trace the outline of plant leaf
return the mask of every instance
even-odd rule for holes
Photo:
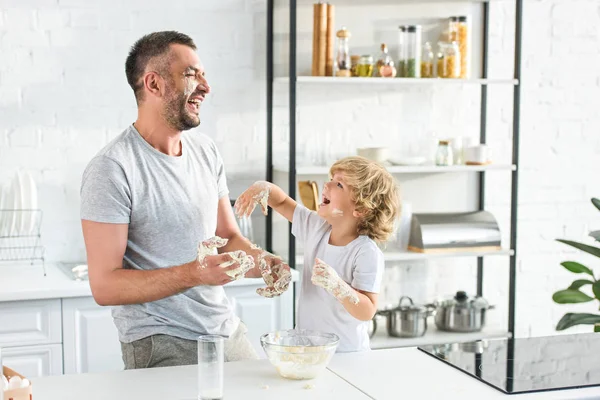
[[[594,327],[594,332],[600,332],[600,324],[596,324]]]
[[[560,264],[568,270],[574,273],[585,273],[593,277],[594,276],[592,271],[587,267],[579,263],[572,261],[565,261],[567,262],[563,262]]]
[[[596,298],[600,300],[600,281],[596,281],[596,283],[595,281],[592,287],[592,290]]]
[[[559,239],[557,239],[557,241],[569,245],[578,249],[586,252],[600,258],[600,248],[580,243],[574,241]]]
[[[600,200],[597,198],[592,198],[591,201],[594,206],[599,210],[600,210]]]
[[[598,231],[593,231],[589,233],[589,236],[593,237],[596,241],[600,242],[600,230]]]
[[[595,283],[589,280],[575,280],[569,287],[568,289],[573,290],[577,290],[586,285],[592,285]]]
[[[578,290],[566,289],[559,291],[555,292],[552,297],[555,302],[559,304],[581,303],[588,302],[593,300],[593,298],[582,292]]]
[[[572,326],[585,324],[588,325],[592,325],[600,323],[600,315],[585,313],[566,313],[560,320],[557,324],[556,330],[563,330],[572,327]]]

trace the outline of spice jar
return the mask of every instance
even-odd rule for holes
[[[359,77],[372,77],[374,68],[373,61],[373,57],[370,55],[362,55],[357,66],[357,72]]]
[[[420,74],[421,56],[421,25],[411,25],[406,27],[405,40],[406,45],[405,48],[405,77],[418,78],[422,75]]]
[[[396,77],[396,69],[394,65],[394,62],[388,52],[387,44],[383,43],[381,45],[381,54],[376,64],[375,72],[376,76],[381,77]]]
[[[421,62],[421,78],[434,78],[434,67],[435,57],[430,43],[426,42],[424,46],[422,51]]]
[[[351,76],[354,77],[358,77],[358,72],[357,67],[361,57],[360,55],[352,55],[351,58]]]
[[[351,63],[349,47],[349,39],[351,36],[350,32],[343,26],[336,34],[338,41],[338,47],[336,59],[336,76],[341,77],[351,77]]]
[[[449,25],[450,41],[456,41],[458,44],[461,57],[460,66],[460,78],[466,79],[470,77],[470,27],[469,18],[466,16],[455,16],[450,18]]]
[[[449,166],[453,165],[453,151],[449,145],[449,141],[445,140],[440,140],[438,143],[438,147],[436,153],[436,166]]]
[[[397,73],[397,77],[404,77],[406,73],[405,74],[406,45],[405,41],[406,39],[405,35],[406,31],[406,27],[401,25],[399,28],[399,41],[398,54]]]

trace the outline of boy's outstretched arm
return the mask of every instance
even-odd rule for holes
[[[378,295],[374,293],[363,292],[355,289],[341,279],[333,268],[317,258],[313,270],[311,279],[312,283],[323,288],[329,292],[340,301],[346,310],[355,318],[362,321],[367,321],[373,318],[377,310],[377,305]]]
[[[260,205],[264,215],[268,214],[268,206],[284,217],[289,221],[292,222],[294,211],[297,205],[296,201],[289,196],[278,186],[266,181],[257,181],[239,196],[234,207],[238,216],[249,216],[257,205]]]

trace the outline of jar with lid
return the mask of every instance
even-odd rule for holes
[[[454,16],[449,19],[450,42],[454,41],[458,43],[461,58],[460,63],[460,78],[465,79],[470,78],[470,22],[468,16]]]
[[[381,77],[396,77],[396,71],[395,64],[392,58],[389,54],[387,45],[383,42],[381,45],[381,53],[379,58],[376,64],[375,72],[376,76]]]
[[[434,67],[435,57],[433,52],[432,47],[430,42],[426,42],[424,46],[422,51],[421,62],[421,78],[434,78]]]
[[[421,25],[411,25],[406,27],[405,40],[406,45],[405,50],[406,57],[405,58],[405,77],[416,78],[420,78],[421,52],[422,48],[421,39]]]
[[[453,152],[448,140],[441,140],[438,142],[438,146],[436,154],[436,166],[449,166],[453,165]]]
[[[405,67],[406,63],[406,26],[399,26],[399,37],[398,58],[397,73],[397,77],[405,77],[406,75]]]
[[[357,71],[358,77],[372,77],[374,68],[373,57],[370,55],[362,55],[357,65]]]
[[[351,36],[350,32],[343,26],[336,34],[338,41],[336,60],[336,71],[335,75],[339,77],[351,77],[351,63],[349,47],[349,39]]]

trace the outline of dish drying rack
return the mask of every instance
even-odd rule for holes
[[[41,243],[41,226],[43,214],[42,210],[36,209],[29,210],[25,209],[0,209],[0,262],[21,261],[30,262],[32,266],[36,261],[41,263],[45,277],[46,273],[44,258],[44,248]]]

